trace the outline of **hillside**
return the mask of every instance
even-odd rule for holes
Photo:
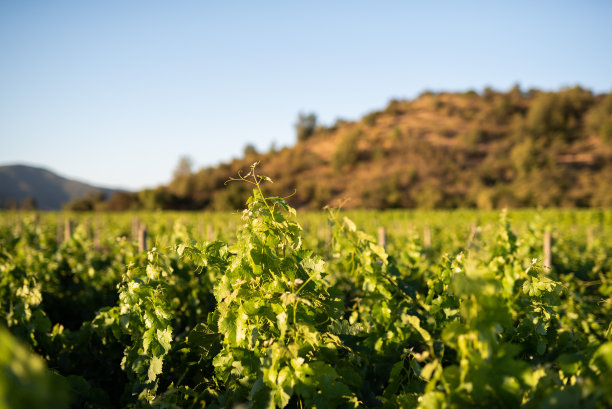
[[[0,166],[0,207],[14,207],[18,206],[31,208],[33,205],[32,198],[37,208],[43,210],[59,210],[66,203],[89,194],[103,194],[99,197],[112,195],[115,191],[110,189],[96,187],[80,182],[62,177],[46,169],[22,165],[11,165],[9,166]]]
[[[345,208],[446,208],[469,207],[485,208],[550,206],[565,207],[612,206],[612,94],[598,95],[578,87],[549,92],[536,90],[522,91],[517,86],[505,93],[487,89],[482,93],[425,93],[413,100],[391,101],[385,109],[368,114],[358,121],[338,121],[332,126],[314,126],[313,118],[298,130],[299,141],[292,147],[275,152],[259,153],[246,147],[244,157],[218,166],[176,176],[168,186],[140,192],[130,204],[146,208],[215,209],[242,208],[248,188],[238,183],[225,184],[228,178],[248,169],[253,162],[260,161],[260,172],[271,177],[275,183],[267,186],[271,193],[286,196],[296,192],[289,200],[295,207],[318,209],[329,203],[345,202]]]

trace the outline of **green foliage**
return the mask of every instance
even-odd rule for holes
[[[39,344],[51,327],[51,323],[41,308],[42,296],[41,285],[35,274],[26,271],[22,257],[6,253],[2,257],[0,284],[0,305],[2,312],[0,323],[7,326],[17,335],[24,340],[29,340],[35,347]]]
[[[527,125],[536,137],[543,138],[558,138],[565,141],[570,141],[576,139],[579,133],[580,125],[580,120],[592,103],[592,97],[591,93],[578,87],[564,90],[558,93],[539,93],[534,99],[529,110],[527,117]]]
[[[301,227],[293,219],[295,212],[280,197],[264,197],[260,183],[267,179],[256,174],[254,165],[249,173],[239,179],[254,185],[254,190],[242,215],[243,224],[240,228],[236,243],[228,249],[224,246],[210,247],[211,253],[202,254],[221,274],[214,290],[217,306],[214,325],[223,337],[223,347],[214,359],[215,373],[231,394],[233,402],[247,401],[256,407],[286,407],[293,397],[309,408],[326,402],[326,407],[336,407],[357,401],[349,386],[354,380],[350,367],[350,351],[327,327],[341,317],[342,303],[325,282],[324,262],[309,251],[302,249]]]
[[[559,336],[561,296],[564,290],[561,284],[549,278],[534,258],[528,268],[523,267],[519,257],[521,249],[503,214],[496,240],[490,244],[488,261],[482,258],[474,259],[468,254],[467,259],[462,253],[452,261],[447,261],[438,280],[431,282],[435,290],[429,294],[428,299],[439,318],[445,321],[441,336],[449,355],[453,356],[454,363],[443,365],[441,361],[432,362],[433,367],[427,372],[428,384],[423,399],[429,402],[437,401],[462,407],[478,405],[495,406],[502,402],[508,407],[518,407],[527,401],[531,407],[547,399],[540,396],[541,379],[557,375],[539,364],[547,356],[554,357],[573,343],[570,339]],[[563,393],[561,388],[548,393]],[[452,294],[445,294],[445,287],[450,290]]]
[[[527,408],[568,407],[604,408],[612,406],[609,380],[612,375],[612,285],[610,231],[612,215],[609,211],[524,211],[507,213],[467,212],[375,212],[346,214],[331,208],[324,227],[322,214],[297,214],[283,198],[264,195],[263,182],[271,180],[255,173],[255,165],[233,185],[253,187],[242,214],[138,214],[156,247],[141,253],[128,234],[134,215],[96,215],[72,214],[76,226],[70,239],[57,242],[58,218],[52,214],[29,215],[5,213],[0,218],[0,326],[0,343],[0,407],[65,407],[70,392],[73,407],[162,407],[345,408],[514,407]],[[552,229],[554,237],[552,267],[541,266],[543,231]],[[371,233],[386,226],[385,243],[378,243]],[[91,226],[100,227],[97,245],[91,235]]]
[[[587,125],[589,130],[597,135],[605,142],[609,144],[612,143],[612,93],[606,95],[597,102],[587,114],[586,119]]]
[[[469,147],[475,147],[484,140],[484,134],[482,130],[478,128],[472,128],[461,134],[460,137],[463,143]]]
[[[122,328],[132,339],[132,345],[126,346],[124,359],[121,363],[122,367],[128,374],[133,383],[132,394],[137,395],[138,399],[151,403],[155,397],[158,384],[158,377],[162,373],[164,358],[170,351],[172,339],[172,329],[170,322],[172,315],[166,299],[166,282],[169,278],[170,272],[167,263],[162,254],[154,249],[148,252],[148,263],[145,268],[130,267],[121,286],[119,294],[119,302],[120,324]]]
[[[394,143],[396,143],[400,141],[402,137],[402,132],[398,127],[394,127],[392,131],[391,137],[391,141]]]
[[[64,207],[64,210],[71,211],[92,211],[96,209],[96,206],[105,201],[106,197],[105,193],[102,192],[98,193],[91,193],[67,203]]]
[[[330,211],[330,222],[333,229],[334,271],[338,272],[333,278],[337,287],[348,289],[346,302],[349,307],[348,321],[343,321],[341,332],[346,338],[359,345],[360,359],[364,363],[362,371],[364,382],[361,389],[374,392],[388,404],[392,403],[395,394],[408,385],[412,393],[423,389],[424,383],[416,378],[421,371],[418,363],[410,364],[411,359],[418,355],[418,361],[434,352],[431,335],[422,325],[421,317],[416,305],[414,290],[402,276],[398,268],[382,246],[378,245],[373,237],[357,229],[355,224],[346,217],[340,218],[336,211]],[[369,396],[367,404],[375,404],[374,400]]]
[[[234,210],[242,208],[249,192],[245,187],[238,184],[230,184],[224,191],[220,191],[216,193],[213,199],[213,210],[222,211]]]
[[[402,105],[400,100],[395,99],[391,99],[388,104],[384,111],[386,113],[393,116],[401,115],[403,111],[402,112],[401,105]]]
[[[62,377],[48,370],[43,359],[30,351],[8,332],[4,327],[0,325],[0,409],[19,409],[42,408],[59,409],[68,407],[68,385]]]
[[[147,189],[143,190],[138,193],[138,198],[140,205],[140,207],[146,210],[158,210],[162,209],[167,208],[172,201],[171,194],[165,188],[160,187],[153,189]]]
[[[436,186],[432,185],[425,185],[419,187],[416,194],[417,200],[416,199],[417,206],[422,208],[429,209],[437,208],[444,199],[444,195],[442,189]]]
[[[141,208],[142,206],[139,200],[139,195],[134,193],[122,192],[115,192],[109,199],[108,201],[98,206],[97,205],[95,210],[112,211],[117,211],[136,210]]]
[[[376,111],[370,113],[365,115],[362,119],[363,124],[367,125],[368,126],[375,126],[378,118],[380,117],[381,113],[382,112]]]
[[[608,119],[602,123],[599,129],[599,135],[602,140],[608,143],[612,142],[612,120]]]
[[[392,208],[411,207],[411,201],[407,190],[401,183],[398,176],[391,176],[371,187],[363,192],[361,198],[365,206],[369,208]],[[407,172],[409,177],[411,172]]]

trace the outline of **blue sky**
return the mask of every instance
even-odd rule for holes
[[[261,150],[295,143],[293,125],[300,111],[316,113],[320,121],[330,125],[336,118],[355,119],[372,110],[383,108],[391,98],[413,98],[426,89],[458,91],[488,87],[505,90],[518,82],[524,90],[532,87],[552,89],[579,84],[600,93],[612,91],[612,1],[574,1],[506,2],[484,1],[415,2],[365,1],[252,2],[162,1],[4,1],[0,2],[0,164],[25,163],[47,167],[63,175],[98,184],[136,189],[168,182],[180,156],[189,155],[198,169],[240,156],[245,144],[251,143]]]

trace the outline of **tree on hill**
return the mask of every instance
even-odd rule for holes
[[[182,156],[179,160],[178,164],[174,171],[173,176],[174,179],[180,178],[182,177],[191,175],[192,171],[192,161],[190,157],[186,156]]]
[[[31,196],[27,196],[21,203],[21,209],[29,211],[36,210],[38,209],[38,205],[35,198]]]
[[[297,135],[298,142],[302,142],[307,140],[314,134],[317,124],[317,119],[314,113],[305,114],[300,112],[295,126]]]
[[[73,211],[91,211],[96,210],[97,206],[105,201],[106,197],[105,193],[101,192],[94,192],[86,195],[82,197],[69,202],[64,205],[64,210]]]
[[[173,194],[180,198],[185,198],[192,197],[194,193],[194,180],[192,172],[192,160],[187,156],[182,156],[173,174],[173,178],[168,187],[168,190]],[[172,202],[167,197],[167,192],[162,192],[157,189],[153,194],[153,189],[148,189],[152,192],[144,193],[144,196],[138,196],[141,202],[145,208],[165,208],[164,203],[168,203]]]
[[[245,158],[248,157],[253,157],[257,155],[258,153],[256,147],[252,144],[250,143],[246,145],[243,150],[243,155]]]

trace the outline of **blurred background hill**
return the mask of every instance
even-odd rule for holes
[[[39,209],[44,210],[59,210],[68,202],[81,198],[87,197],[94,202],[100,202],[111,196],[117,191],[113,189],[97,187],[60,176],[53,172],[42,168],[24,165],[11,165],[7,166],[0,166],[0,207],[11,209],[19,208],[29,210]],[[91,210],[83,207],[81,210]]]
[[[260,161],[260,172],[271,177],[275,183],[266,186],[270,193],[284,196],[296,192],[288,200],[297,208],[319,209],[326,205],[346,201],[345,208],[443,208],[472,207],[485,209],[547,206],[562,207],[612,206],[612,93],[596,95],[580,87],[567,88],[554,92],[523,90],[516,86],[505,93],[486,88],[483,92],[447,93],[426,92],[413,100],[392,100],[384,109],[367,114],[357,121],[338,121],[330,126],[319,125],[315,114],[300,114],[295,124],[297,141],[294,146],[260,152],[252,145],[245,146],[242,157],[216,166],[194,170],[188,157],[181,159],[169,184],[132,193],[118,191],[107,201],[100,201],[84,206],[82,200],[73,201],[67,208],[111,210],[140,209],[224,210],[241,208],[249,192],[244,184],[225,182],[240,171],[246,172],[252,163]]]

